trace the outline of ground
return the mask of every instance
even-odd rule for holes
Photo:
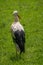
[[[0,65],[43,65],[43,0],[0,0]],[[26,49],[25,54],[22,54],[20,58],[19,55],[17,58],[16,56],[16,51],[15,46],[12,40],[10,28],[13,21],[14,21],[14,17],[13,17],[12,13],[14,10],[18,10],[19,14],[21,17],[20,21],[23,26],[25,30],[26,39],[25,48]]]

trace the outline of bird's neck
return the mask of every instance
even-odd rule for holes
[[[17,22],[19,21],[19,18],[17,17],[16,16],[14,21]]]

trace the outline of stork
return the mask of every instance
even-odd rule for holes
[[[13,13],[14,17],[14,21],[11,26],[11,31],[13,42],[15,43],[16,47],[16,55],[18,51],[19,48],[20,54],[23,52],[24,54],[25,50],[25,32],[23,27],[19,21],[20,17],[18,14],[18,11],[14,11]]]

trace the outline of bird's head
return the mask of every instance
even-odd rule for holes
[[[22,19],[21,18],[18,13],[18,11],[13,11],[13,14],[15,17],[16,18]]]

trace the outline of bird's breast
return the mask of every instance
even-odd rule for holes
[[[13,26],[13,23],[11,27],[13,31],[14,32],[18,30],[20,31],[23,30],[24,31],[23,27],[21,25],[17,24],[16,25],[14,24]]]

